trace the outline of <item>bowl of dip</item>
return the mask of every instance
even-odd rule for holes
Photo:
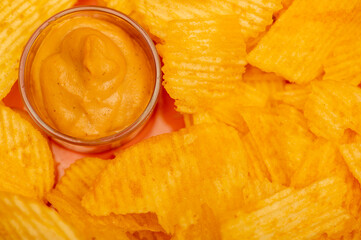
[[[157,103],[161,84],[161,73],[159,56],[151,39],[145,31],[133,20],[127,16],[115,10],[96,6],[83,6],[66,10],[55,15],[42,24],[32,36],[25,47],[20,61],[19,72],[19,84],[22,98],[30,116],[39,127],[55,141],[70,149],[81,152],[102,152],[119,146],[131,140],[140,132],[150,117]]]

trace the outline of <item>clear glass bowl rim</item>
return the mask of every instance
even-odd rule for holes
[[[161,66],[159,56],[152,40],[144,29],[132,19],[126,15],[113,9],[99,6],[79,6],[77,7],[70,8],[56,14],[51,17],[38,27],[36,31],[32,35],[25,46],[20,60],[19,71],[19,87],[22,99],[26,108],[27,108],[29,115],[42,130],[52,137],[68,143],[83,146],[95,146],[107,144],[123,139],[130,135],[139,128],[143,126],[151,115],[157,103],[160,91],[161,83]],[[28,55],[33,45],[40,33],[54,21],[66,15],[84,11],[95,11],[112,15],[116,17],[120,18],[129,24],[139,32],[147,44],[151,51],[155,67],[155,82],[153,92],[151,98],[142,114],[129,126],[119,132],[112,135],[96,139],[87,140],[74,137],[64,134],[45,123],[36,112],[30,103],[25,86],[25,68]]]

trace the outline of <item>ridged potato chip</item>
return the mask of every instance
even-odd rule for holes
[[[343,136],[346,129],[351,129],[360,134],[361,132],[361,119],[358,114],[361,110],[360,99],[361,101],[361,89],[355,86],[337,81],[320,81],[312,83],[312,91],[307,100],[304,109],[304,114],[308,121],[310,130],[316,135],[331,140],[340,140]]]
[[[275,19],[279,19],[279,17],[290,7],[294,0],[282,0],[282,4],[283,8],[279,11],[274,14],[274,16],[277,18]]]
[[[185,113],[193,113],[207,110],[207,108],[234,91],[240,82],[244,71],[246,52],[239,24],[235,17],[216,17],[218,18],[199,20],[180,20],[169,23],[169,31],[165,40],[165,44],[157,46],[163,54],[163,59],[164,65],[162,69],[164,76],[164,80],[163,84],[168,93],[175,100],[176,110]]]
[[[340,151],[348,167],[356,179],[361,183],[361,143],[354,143],[350,144],[345,144],[340,146]]]
[[[126,232],[130,231],[131,232],[145,230],[161,231],[162,230],[157,221],[157,217],[152,214],[139,214],[117,215],[112,214],[108,216],[100,217],[91,216],[81,205],[81,200],[83,196],[89,189],[98,175],[107,165],[110,161],[94,158],[85,158],[75,162],[66,170],[64,175],[54,189],[47,195],[47,199],[60,214],[62,216],[70,222],[88,239],[127,239]]]
[[[247,157],[249,175],[251,178],[258,179],[265,179],[263,178],[271,179],[270,173],[269,173],[266,165],[262,158],[256,142],[252,135],[249,132],[243,136],[241,138],[243,146],[244,149]]]
[[[49,191],[53,185],[55,176],[54,161],[46,138],[37,130],[33,127],[31,123],[24,119],[20,115],[4,105],[0,104],[0,154],[1,158],[0,171],[0,191],[10,192],[33,198],[43,199],[45,193]]]
[[[281,77],[278,76],[273,73],[268,73],[264,72],[257,68],[250,65],[247,65],[245,74],[243,76],[243,81],[253,87],[260,91],[264,92],[266,94],[270,97],[277,92],[281,91],[284,89],[285,85],[285,80]]]
[[[196,223],[192,225],[185,229],[176,229],[175,233],[172,238],[172,240],[191,240],[189,239],[196,240],[221,240],[219,219],[217,219],[213,212],[211,208],[205,204],[202,207],[201,214],[199,218]]]
[[[241,203],[242,196],[239,194],[244,186],[247,175],[247,165],[239,136],[235,130],[222,124],[205,124],[191,127],[173,133],[156,136],[148,139],[122,151],[117,156],[98,177],[92,189],[83,197],[82,204],[91,214],[102,216],[112,213],[119,214],[153,212],[157,214],[159,222],[168,233],[174,233],[176,227],[186,228],[195,223],[201,211],[201,205],[206,204],[211,208],[217,218],[225,211],[230,208],[237,208]]]
[[[361,198],[361,190],[360,185],[356,179],[352,175],[337,149],[337,144],[329,142],[323,139],[318,139],[312,147],[308,151],[302,165],[296,172],[291,179],[291,186],[299,188],[305,187],[317,181],[319,181],[325,178],[337,176],[345,181],[347,190],[345,196],[344,194],[342,205],[346,211],[358,221],[352,225],[352,232],[343,234],[343,239],[348,239],[357,234],[361,228],[361,204],[360,206]]]
[[[308,149],[301,165],[295,172],[291,179],[291,186],[299,188],[308,186],[314,182],[321,180],[336,173],[340,171],[339,166],[339,162],[337,150],[336,145],[323,139],[319,139]]]
[[[285,85],[285,86],[283,91],[279,91],[273,94],[272,98],[278,102],[287,104],[292,106],[300,110],[303,110],[308,97],[311,92],[311,87],[308,83],[308,85],[290,84]]]
[[[290,182],[290,178],[302,162],[304,156],[308,149],[312,144],[314,139],[313,135],[309,132],[306,126],[306,121],[301,113],[291,107],[285,106],[279,106],[271,111],[260,108],[255,108],[243,109],[241,113],[260,152],[263,161],[266,166],[272,182],[288,185]]]
[[[255,204],[260,201],[272,196],[273,195],[285,189],[283,185],[275,183],[270,182],[269,180],[265,178],[261,179],[253,178],[249,178],[242,192],[242,194],[244,197],[242,204],[243,202],[243,204],[241,208],[243,211],[249,211],[255,208]]]
[[[210,113],[206,112],[200,112],[202,113],[198,113],[192,114],[193,122],[194,125],[198,124],[211,123],[219,123],[219,121],[213,116]]]
[[[342,200],[346,190],[345,182],[340,179],[336,178],[330,178],[317,182],[303,189],[297,191],[290,189],[286,189],[270,197],[255,204],[254,209],[249,212],[239,211],[221,226],[223,240],[250,239],[282,239],[286,240],[293,239],[316,239],[326,233],[331,237],[338,237],[341,232],[348,232],[353,219],[342,207]]]
[[[194,1],[188,0],[138,0],[136,6],[136,10],[141,18],[143,23],[148,27],[151,33],[161,39],[165,39],[169,21],[187,19],[212,18],[221,15],[237,15],[241,28],[242,33],[245,38],[257,36],[258,33],[263,32],[268,25],[272,24],[273,20],[272,17],[274,12],[275,12],[282,8],[281,0],[259,1],[261,0],[223,0],[219,1],[213,0]]]
[[[275,23],[248,56],[249,63],[267,72],[274,72],[290,81],[298,83],[307,83],[314,79],[322,73],[322,69],[323,63],[341,38],[352,35],[355,30],[360,27],[352,21],[357,21],[361,16],[359,9],[361,3],[357,0],[342,1],[336,0],[294,0],[292,4],[288,9]]]
[[[330,55],[326,60],[324,64],[324,72],[325,70],[324,80],[329,80],[340,81],[354,85],[358,86],[361,82],[361,44],[360,37],[361,39],[361,34],[360,34],[352,39],[341,43],[334,49]]]
[[[185,126],[188,127],[195,125],[209,123],[221,123],[209,112],[197,112],[199,113],[189,114],[185,114],[183,115],[184,117]]]
[[[21,54],[26,43],[32,34],[40,24],[56,13],[72,6],[77,0],[19,0],[5,1],[0,1],[0,20],[1,24],[0,33],[0,70],[0,100],[4,98],[9,93],[12,86],[18,78],[18,67]]]
[[[49,239],[56,240],[71,240],[82,239],[80,235],[66,222],[61,218],[55,210],[48,207],[42,202],[10,193],[0,192],[0,238],[4,240],[22,240],[26,239],[49,240]]]
[[[265,107],[268,103],[269,96],[264,92],[255,88],[248,84],[244,83],[240,83],[238,87],[233,92],[223,99],[214,104],[210,108],[209,113],[217,119],[218,121],[223,122],[235,128],[242,133],[248,132],[247,126],[241,114],[241,109],[245,107]]]

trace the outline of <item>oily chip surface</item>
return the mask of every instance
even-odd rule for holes
[[[360,134],[361,132],[361,119],[358,113],[361,107],[360,103],[361,95],[361,89],[353,85],[337,81],[317,81],[312,83],[312,92],[307,99],[304,108],[304,114],[308,121],[310,130],[316,135],[330,140],[340,140],[348,128]]]
[[[29,240],[33,239],[46,240],[50,239],[59,240],[74,240],[81,239],[76,230],[61,218],[55,210],[48,207],[42,202],[10,193],[0,192],[0,238],[6,240],[21,240],[25,239]]]
[[[311,240],[361,240],[361,92],[360,88],[361,58],[361,0],[355,0],[144,0],[99,0],[98,4],[119,10],[137,21],[152,36],[162,60],[163,84],[167,92],[175,101],[175,109],[184,116],[186,127],[180,131],[152,137],[128,148],[118,150],[115,159],[83,158],[72,164],[54,187],[54,163],[46,140],[23,116],[0,104],[0,239],[50,239],[189,240]],[[0,100],[5,96],[17,78],[17,67],[23,46],[30,35],[45,19],[57,12],[73,5],[76,0],[5,0],[0,3]]]
[[[297,191],[286,189],[258,203],[253,211],[247,212],[241,211],[235,214],[235,216],[222,225],[222,239],[230,240],[243,239],[282,239],[286,240],[291,239],[316,239],[321,237],[323,233],[327,233],[329,237],[336,236],[345,228],[347,223],[352,225],[352,217],[341,207],[342,201],[342,197],[346,190],[344,182],[339,179],[330,178],[317,182],[301,190]]]
[[[169,28],[164,44],[158,45],[158,49],[163,56],[164,65],[162,69],[164,76],[164,80],[163,85],[171,97],[176,100],[175,103],[178,111],[189,114],[205,110],[221,99],[232,93],[235,88],[239,85],[245,70],[246,46],[242,38],[241,29],[237,18],[230,16],[199,20],[180,20],[169,23]],[[181,33],[178,29],[182,29]]]
[[[273,20],[273,14],[282,8],[281,0],[271,0],[267,1],[259,0],[204,0],[200,1],[184,0],[138,0],[133,2],[133,6],[131,7],[130,1],[116,0],[102,0],[108,7],[112,7],[120,11],[127,13],[131,10],[131,15],[147,29],[157,41],[164,41],[168,31],[168,22],[175,20],[213,18],[222,15],[236,15],[241,26],[242,33],[245,39],[256,36],[265,30],[268,25],[272,24]]]
[[[201,206],[206,203],[217,217],[224,211],[240,204],[236,196],[241,190],[247,176],[247,167],[239,136],[235,130],[222,124],[204,124],[185,129],[172,133],[153,137],[126,149],[117,156],[98,177],[93,187],[83,198],[82,203],[88,212],[95,215],[104,216],[111,213],[120,214],[153,212],[157,214],[159,222],[167,233],[174,233],[176,226],[187,229],[201,214]]]
[[[0,191],[5,191],[33,198],[42,199],[46,193],[53,187],[55,170],[53,157],[48,144],[48,140],[26,120],[19,114],[4,105],[0,104],[0,156],[1,160],[0,169]]]
[[[250,53],[248,56],[248,62],[266,72],[273,72],[283,77],[292,82],[301,84],[309,82],[322,73],[322,66],[325,60],[341,38],[352,35],[354,31],[360,27],[352,22],[359,21],[360,15],[359,9],[361,5],[358,0],[343,1],[335,0],[321,0],[317,1],[309,0],[294,0],[292,4],[288,9],[276,22]]]
[[[154,214],[112,215],[104,217],[99,217],[91,216],[81,205],[81,200],[84,194],[87,192],[99,173],[104,169],[110,161],[96,158],[85,158],[79,160],[73,164],[66,170],[64,175],[53,190],[47,195],[47,199],[58,212],[62,216],[70,222],[85,236],[89,239],[95,238],[98,239],[128,239],[127,232],[133,232],[149,230],[156,231],[162,231],[162,229],[157,222],[157,218]]]

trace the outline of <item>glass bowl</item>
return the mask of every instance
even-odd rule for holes
[[[149,119],[156,105],[160,91],[161,81],[161,66],[158,54],[153,42],[144,29],[133,20],[127,16],[115,10],[103,7],[93,6],[82,6],[69,9],[59,13],[50,18],[37,29],[31,37],[25,47],[20,61],[19,72],[19,85],[22,98],[30,116],[39,127],[56,142],[67,148],[78,152],[95,153],[106,151],[119,146],[128,142],[136,136],[141,130]],[[70,136],[63,133],[46,123],[37,109],[32,93],[30,85],[30,75],[32,63],[35,55],[43,39],[55,23],[79,16],[84,16],[91,17],[107,21],[121,28],[129,34],[143,49],[147,57],[151,67],[151,80],[154,87],[149,101],[145,109],[134,122],[122,130],[114,134],[96,139],[82,139]]]

